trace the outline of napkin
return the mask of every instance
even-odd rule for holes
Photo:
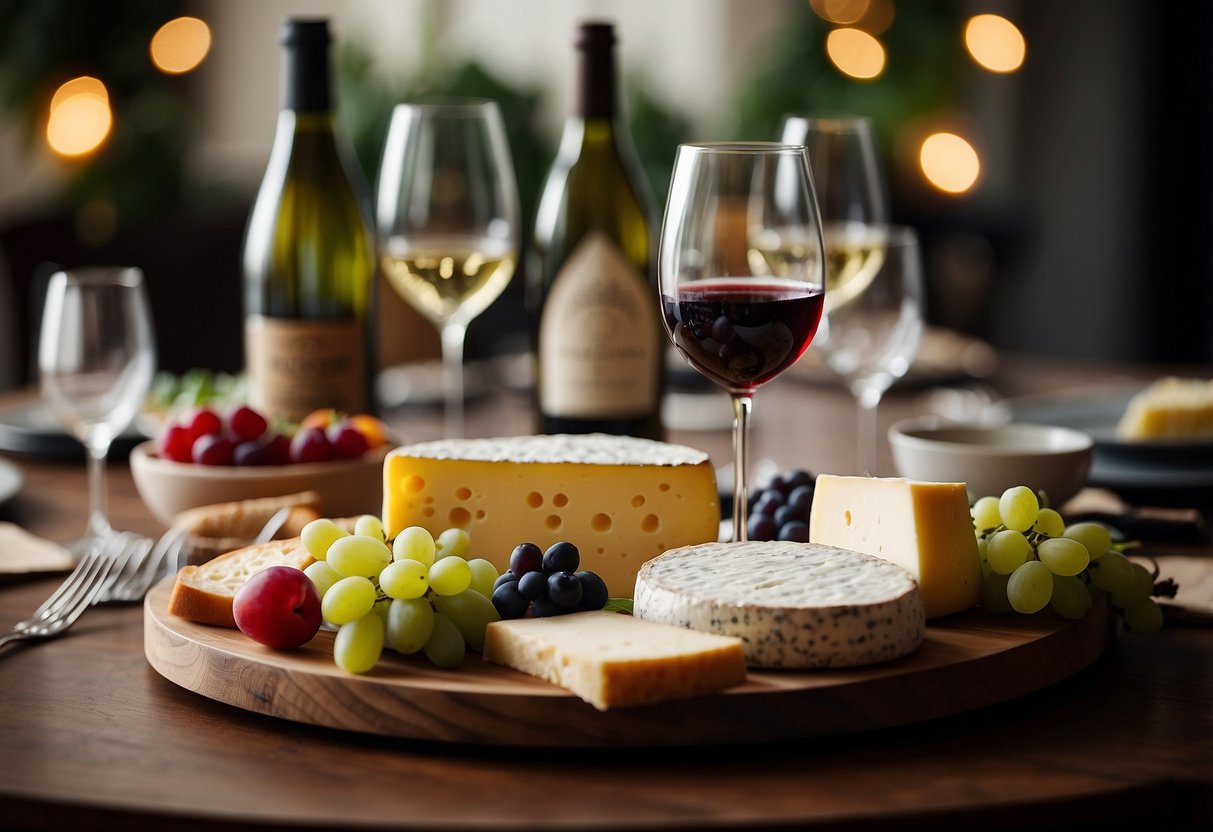
[[[68,570],[74,567],[75,561],[71,554],[60,545],[33,535],[21,527],[9,522],[0,522],[0,575],[9,575]]]

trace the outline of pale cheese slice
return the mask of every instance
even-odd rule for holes
[[[568,689],[599,710],[649,704],[704,695],[741,684],[747,678],[742,646],[738,639],[697,632],[644,621],[614,612],[592,611],[558,616],[497,621],[488,625],[483,653],[485,660],[510,667]]]
[[[504,438],[436,441],[398,448],[389,454],[384,465],[384,523],[390,537],[409,526],[423,526],[436,536],[451,526],[467,530],[471,538],[474,556],[488,559],[500,570],[506,570],[512,549],[529,541],[545,549],[557,541],[571,541],[580,551],[582,568],[600,574],[613,596],[630,595],[639,566],[667,549],[717,539],[719,532],[719,504],[714,471],[707,454],[690,448],[643,439],[601,435],[541,435]]]
[[[846,477],[824,474],[817,477],[809,527],[809,541],[858,551],[887,560],[907,570],[918,581],[927,619],[951,614],[973,607],[981,596],[982,574],[966,489],[963,483],[925,483],[896,478]]]

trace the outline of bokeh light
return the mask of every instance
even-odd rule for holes
[[[860,30],[851,28],[839,28],[830,32],[826,41],[826,52],[831,61],[839,71],[851,77],[864,80],[876,78],[884,69],[886,57],[884,48],[876,38],[869,34]]]
[[[981,14],[973,17],[967,22],[964,33],[965,45],[971,56],[980,66],[994,73],[1009,73],[1018,70],[1023,64],[1026,53],[1026,42],[1021,32],[1009,19],[993,14]]]
[[[961,136],[947,132],[937,132],[927,137],[922,143],[919,153],[919,163],[924,177],[936,188],[949,194],[961,194],[971,189],[980,175],[981,169],[980,159],[974,147]]]
[[[853,24],[860,20],[868,11],[870,0],[810,0],[810,6],[819,17],[831,23],[841,25],[848,25]]]
[[[74,157],[85,155],[95,150],[105,141],[112,127],[113,117],[109,102],[108,91],[99,79],[89,76],[82,76],[64,83],[55,92],[51,101],[46,131],[47,142],[53,151],[63,156]]]
[[[153,36],[149,48],[152,61],[159,70],[167,74],[183,74],[195,69],[205,58],[209,51],[211,43],[211,33],[207,24],[200,19],[193,17],[178,17],[164,24]]]

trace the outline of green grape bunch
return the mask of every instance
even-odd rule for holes
[[[1097,522],[1079,522],[1067,525],[1057,510],[1042,506],[1037,494],[1024,485],[1007,489],[1000,497],[984,496],[975,501],[971,509],[983,573],[982,605],[991,612],[1033,614],[1049,606],[1061,617],[1074,620],[1084,617],[1100,593],[1106,593],[1131,629],[1146,633],[1156,632],[1162,626],[1163,614],[1152,596],[1174,593],[1174,582],[1154,583],[1158,575],[1124,556],[1124,551],[1137,545],[1131,542],[1113,542],[1113,530]]]
[[[389,542],[379,517],[364,515],[357,518],[352,535],[329,519],[314,520],[302,529],[302,543],[317,560],[304,570],[317,588],[324,621],[338,629],[334,642],[334,662],[349,673],[366,673],[375,667],[385,647],[402,654],[422,653],[435,665],[446,669],[460,666],[468,649],[482,650],[488,624],[501,618],[490,600],[498,572],[491,562],[481,558],[467,559],[471,546],[469,535],[462,529],[447,529],[435,539],[424,527],[407,527]]]

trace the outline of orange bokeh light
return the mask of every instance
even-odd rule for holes
[[[966,139],[953,133],[937,132],[927,137],[920,146],[919,157],[920,168],[927,181],[939,190],[952,194],[959,194],[969,191],[974,185],[981,173],[981,162],[976,150]]]
[[[973,17],[967,22],[964,33],[965,46],[974,61],[987,70],[997,73],[1009,73],[1018,70],[1023,64],[1026,54],[1026,42],[1022,33],[1009,19],[993,14],[981,14]]]
[[[192,70],[202,63],[209,51],[211,44],[211,33],[207,24],[199,18],[191,17],[179,17],[167,22],[153,35],[149,48],[152,61],[159,70],[167,74],[182,74]]]
[[[65,157],[75,157],[87,154],[97,149],[109,135],[113,122],[113,116],[109,103],[108,91],[99,79],[89,76],[82,76],[66,82],[60,86],[52,96],[46,130],[47,142],[53,151]]]
[[[852,28],[839,28],[830,32],[826,40],[826,51],[829,58],[839,71],[851,77],[863,80],[868,80],[878,77],[884,70],[886,59],[884,47],[875,37],[861,30]]]

